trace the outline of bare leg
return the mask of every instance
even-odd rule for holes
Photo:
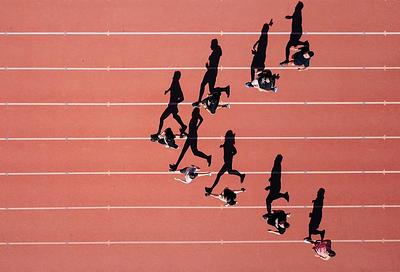
[[[197,175],[198,173],[198,177],[205,176],[211,176],[211,173],[209,172],[198,172]]]

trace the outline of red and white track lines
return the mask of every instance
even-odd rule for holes
[[[308,39],[316,55],[308,71],[280,67],[291,24],[283,18],[293,10],[297,1],[186,1],[92,1],[32,1],[17,4],[6,0],[0,13],[0,271],[196,271],[399,271],[400,231],[398,227],[400,215],[399,151],[400,81],[400,26],[398,16],[400,2],[393,0],[352,0],[344,6],[335,0],[304,0],[303,39]],[[203,112],[204,122],[199,131],[199,149],[214,156],[211,168],[188,153],[181,164],[195,163],[213,174],[186,185],[173,180],[181,174],[168,172],[168,164],[175,161],[180,151],[168,150],[147,140],[154,131],[168,99],[162,93],[169,86],[174,70],[182,70],[181,83],[186,98],[179,111],[185,123],[189,120],[192,102],[197,97],[211,38],[218,38],[223,50],[217,82],[218,86],[232,85],[232,96],[223,100],[233,106],[212,116]],[[218,148],[227,129],[235,131],[237,152],[233,167],[248,174],[243,185],[248,191],[240,195],[237,207],[222,207],[217,200],[205,198],[204,187],[209,186],[222,163],[222,149]],[[282,190],[291,192],[290,204],[279,200],[272,206],[291,212],[290,227],[285,235],[278,237],[270,235],[262,218],[266,194],[264,190],[275,155],[283,153]],[[250,75],[251,49],[264,23],[271,18],[276,22],[271,28],[267,56],[267,66],[281,74],[278,94],[262,93],[243,88]],[[337,256],[328,262],[314,258],[312,248],[301,241],[307,234],[311,203],[320,187],[326,188],[326,193],[321,227],[326,229]],[[237,188],[242,186],[235,177],[223,176],[216,192],[226,186]],[[163,126],[177,127],[173,120],[167,120]]]

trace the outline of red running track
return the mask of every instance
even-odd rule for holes
[[[217,86],[232,85],[232,96],[224,101],[234,102],[231,109],[219,111],[214,117],[203,112],[204,122],[199,131],[200,137],[222,137],[227,129],[233,129],[238,137],[281,137],[276,139],[238,139],[234,167],[248,173],[244,185],[248,191],[240,196],[238,207],[222,208],[217,200],[204,198],[203,189],[213,182],[213,177],[203,177],[188,186],[173,180],[177,175],[167,172],[169,163],[176,161],[179,151],[168,150],[145,139],[106,140],[107,137],[147,137],[156,130],[159,116],[167,99],[162,93],[169,86],[173,71],[52,71],[0,70],[0,127],[0,271],[356,271],[399,271],[400,232],[398,227],[400,212],[398,172],[383,174],[387,171],[399,171],[399,105],[384,102],[400,102],[400,96],[396,89],[400,82],[399,70],[386,70],[382,68],[400,66],[399,35],[383,35],[383,31],[394,32],[399,30],[398,13],[400,2],[391,0],[354,0],[345,4],[333,0],[304,1],[303,31],[325,32],[324,35],[304,35],[316,53],[311,66],[328,68],[308,71],[280,70],[279,93],[260,93],[242,87],[251,73],[246,69],[219,71]],[[13,1],[4,1],[0,13],[0,67],[81,67],[85,68],[128,67],[142,68],[203,67],[210,52],[209,43],[212,38],[219,38],[223,53],[220,64],[224,67],[248,67],[251,61],[250,50],[258,35],[87,35],[10,35],[3,32],[105,32],[109,31],[256,32],[272,17],[276,21],[270,32],[290,32],[290,22],[282,18],[293,10],[297,1],[173,1],[98,1],[31,1],[17,4]],[[265,188],[274,157],[279,153],[283,154],[283,171],[300,171],[282,176],[282,190],[291,193],[290,203],[280,200],[273,203],[292,213],[291,226],[282,237],[270,235],[261,216],[265,211]],[[315,258],[311,247],[301,241],[307,234],[308,214],[319,187],[327,189],[321,227],[326,229],[337,256],[328,262]],[[214,156],[211,168],[188,152],[181,166],[194,162],[205,170],[218,171],[222,163],[221,139],[199,139],[199,149]],[[187,104],[196,99],[204,70],[183,70],[181,82]],[[271,33],[266,65],[276,67],[282,59],[288,36]],[[226,186],[240,188],[237,176],[223,176],[216,192]],[[181,105],[180,110],[183,120],[188,121],[191,109],[190,105]],[[147,105],[107,106],[106,102],[151,103]],[[338,67],[379,67],[375,70],[334,70]],[[344,35],[348,32],[381,32],[379,35]],[[329,139],[286,139],[282,137],[318,137],[334,137]],[[91,140],[54,140],[67,137],[95,138]],[[177,128],[174,120],[166,120],[165,125]],[[63,104],[72,102],[83,103],[80,107]],[[254,105],[256,102],[273,102],[277,104]],[[353,102],[358,104],[341,105],[336,102]],[[337,139],[337,137],[360,137],[353,139]],[[339,171],[358,171],[354,175]],[[326,35],[332,32],[345,32],[338,35]],[[43,102],[61,104],[42,106]],[[97,107],[85,103],[103,103]],[[301,104],[319,101],[319,105]],[[374,106],[363,102],[380,102]],[[319,174],[304,171],[326,171]],[[372,136],[383,137],[379,139],[367,139]]]

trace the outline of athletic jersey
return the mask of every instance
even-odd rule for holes
[[[267,69],[269,70],[264,70],[263,72],[259,74],[259,76],[257,80],[260,88],[265,90],[269,90],[273,89],[274,86],[275,88],[275,78],[271,71],[271,70]],[[267,80],[268,78],[268,82]]]
[[[225,199],[227,203],[229,203],[236,200],[236,195],[237,197],[236,193],[228,188],[225,188],[222,194]]]
[[[197,168],[190,166],[191,167],[186,167],[184,171],[185,179],[186,183],[190,183],[194,180],[190,177],[190,174],[195,174],[197,170]]]
[[[322,257],[325,258],[329,257],[328,251],[331,250],[331,241],[329,240],[318,240],[313,248],[317,255]]]
[[[213,94],[208,97],[207,97],[206,101],[206,105],[209,110],[213,113],[215,113],[218,107],[218,106],[220,99],[220,93],[213,93]]]
[[[263,77],[258,79],[258,83],[260,88],[265,90],[269,90],[273,89],[273,88],[275,85],[275,79],[270,79],[269,83],[268,81],[267,83],[266,78]]]
[[[276,211],[269,216],[267,220],[267,223],[270,225],[275,227],[278,231],[281,234],[285,233],[286,229],[287,228],[281,228],[283,227],[279,226],[279,222],[286,222],[287,218],[287,216],[285,212],[281,210],[277,211]]]
[[[303,66],[308,67],[310,62],[310,58],[308,59],[306,59],[303,55],[309,51],[309,48],[306,46],[301,48],[301,51],[297,52],[293,55],[294,64],[297,65],[305,65]]]

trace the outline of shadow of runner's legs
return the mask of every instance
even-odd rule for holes
[[[167,117],[168,118],[169,115],[173,113],[172,112],[170,108],[171,107],[167,107],[164,111],[160,117],[159,127],[157,133],[155,134],[160,134],[164,123],[164,121]]]

